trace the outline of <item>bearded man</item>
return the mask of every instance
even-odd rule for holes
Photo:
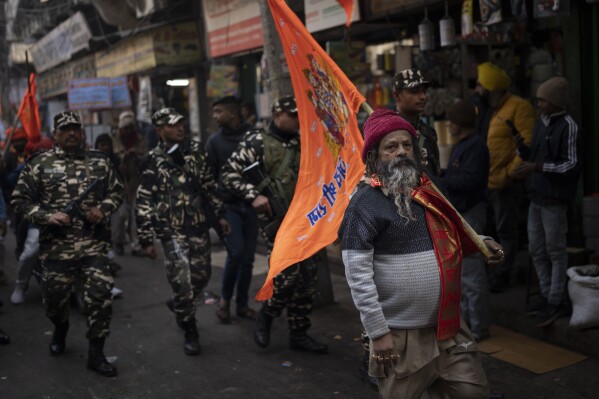
[[[371,340],[369,374],[377,379],[379,390],[383,398],[418,398],[426,391],[434,391],[455,398],[484,398],[488,396],[488,384],[478,356],[476,344],[467,326],[460,320],[460,280],[462,256],[476,252],[477,246],[465,232],[459,215],[432,187],[429,179],[424,173],[416,131],[411,124],[390,110],[376,110],[364,124],[364,145],[362,156],[372,183],[354,195],[347,210],[339,233],[342,243],[342,253],[349,285],[364,327]],[[503,251],[500,245],[488,237],[482,237],[492,254],[486,261],[493,266],[503,262]]]

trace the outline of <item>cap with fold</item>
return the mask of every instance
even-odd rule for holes
[[[416,88],[422,85],[427,85],[431,82],[425,81],[419,69],[405,69],[396,74],[393,80],[393,90],[398,91],[402,89],[409,89]]]
[[[277,99],[273,102],[272,107],[272,113],[279,112],[285,112],[296,113],[298,112],[295,97],[293,96],[285,96]]]
[[[55,115],[53,119],[54,125],[55,130],[63,128],[70,125],[78,125],[80,128],[82,125],[81,118],[75,111],[63,111]]]
[[[121,128],[132,125],[135,125],[135,116],[133,112],[131,111],[124,111],[119,115],[118,128]]]
[[[507,90],[511,84],[511,79],[505,70],[490,62],[486,62],[478,65],[478,81],[482,87],[491,92],[502,90]]]
[[[474,127],[476,122],[476,113],[474,105],[470,101],[462,100],[454,104],[449,107],[446,112],[446,116],[449,121],[461,127]]]
[[[418,134],[413,126],[406,120],[393,111],[388,109],[377,109],[369,116],[365,123],[363,128],[364,138],[364,146],[362,152],[362,160],[366,162],[367,153],[375,147],[383,137],[392,132],[400,130],[408,131],[414,138],[418,138]]]
[[[152,118],[152,122],[154,126],[174,125],[184,119],[184,116],[180,114],[172,107],[167,107],[169,108],[164,108],[157,111],[153,114]]]
[[[562,109],[566,108],[568,104],[570,94],[568,81],[562,77],[553,77],[541,84],[538,88],[536,97],[545,100],[554,105]]]

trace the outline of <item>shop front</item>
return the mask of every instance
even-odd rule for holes
[[[192,21],[167,25],[143,32],[129,39],[124,40],[108,50],[97,52],[95,56],[98,77],[114,78],[125,75],[132,95],[132,107],[140,124],[146,129],[150,129],[151,116],[154,111],[166,106],[174,107],[180,112],[187,116],[188,129],[193,136],[199,136],[201,131],[197,90],[197,72],[202,58],[196,23]],[[116,118],[119,112],[113,112],[109,117]]]

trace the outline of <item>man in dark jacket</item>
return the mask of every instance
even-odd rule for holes
[[[458,140],[451,153],[447,169],[441,180],[447,191],[447,197],[468,223],[477,233],[482,234],[484,229],[487,216],[486,192],[489,169],[489,153],[484,139],[475,131],[476,115],[474,105],[465,101],[460,101],[449,108],[446,113],[449,133]],[[490,314],[489,295],[484,261],[479,253],[464,258],[462,264],[462,285],[461,312],[463,317],[470,327],[474,338],[479,341],[489,337]]]
[[[239,317],[251,319],[255,319],[255,311],[248,306],[248,293],[251,281],[254,258],[257,243],[258,231],[258,222],[256,213],[250,204],[223,187],[221,173],[221,169],[252,126],[241,122],[241,111],[238,99],[232,96],[226,96],[213,103],[213,116],[220,129],[208,139],[206,146],[207,158],[218,186],[218,193],[225,205],[226,217],[230,224],[232,230],[226,241],[227,257],[221,287],[221,298],[216,314],[220,321],[226,324],[230,323],[230,302],[233,296],[234,290],[237,284],[236,303],[236,312]]]
[[[536,314],[535,325],[540,326],[548,326],[567,312],[563,303],[566,284],[567,254],[566,250],[567,238],[567,212],[568,202],[574,199],[581,165],[582,143],[580,130],[570,115],[564,111],[569,97],[568,81],[560,77],[553,77],[538,87],[537,100],[541,115],[534,128],[531,147],[520,147],[520,156],[525,162],[515,171],[522,176],[529,176],[528,181],[531,200],[528,217],[528,229],[529,251],[539,278],[541,296],[539,301],[531,304],[527,312],[530,316]]]

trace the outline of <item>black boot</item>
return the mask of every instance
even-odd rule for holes
[[[266,314],[264,305],[257,314],[256,319],[256,324],[254,336],[255,341],[258,346],[262,348],[266,348],[269,344],[270,340],[271,327],[273,319],[270,315]]]
[[[299,331],[291,331],[290,338],[290,348],[293,350],[316,353],[321,354],[326,354],[328,351],[328,346],[315,340],[311,337],[307,335],[306,331],[301,330]]]
[[[363,357],[362,357],[358,371],[361,379],[370,387],[376,391],[378,391],[378,384],[376,378],[369,375],[369,360],[370,354],[368,351],[364,351]]]
[[[69,327],[69,321],[62,323],[56,323],[54,329],[52,338],[49,347],[50,354],[53,356],[57,356],[62,354],[64,352],[66,343],[66,338]]]
[[[88,353],[87,368],[94,371],[103,376],[110,377],[117,375],[117,370],[115,366],[108,362],[105,356],[103,351],[105,340],[105,338],[95,338],[89,340],[89,348]]]
[[[179,318],[179,314],[176,313],[175,310],[174,300],[172,299],[168,299],[166,303],[167,307],[171,312],[175,313],[176,317],[176,322],[178,327],[183,331],[185,331],[185,329],[182,324],[182,322]]]
[[[195,356],[200,354],[201,350],[199,340],[199,336],[197,328],[195,319],[192,319],[186,322],[180,322],[184,330],[184,335],[185,337],[183,349],[185,354],[189,356]]]

